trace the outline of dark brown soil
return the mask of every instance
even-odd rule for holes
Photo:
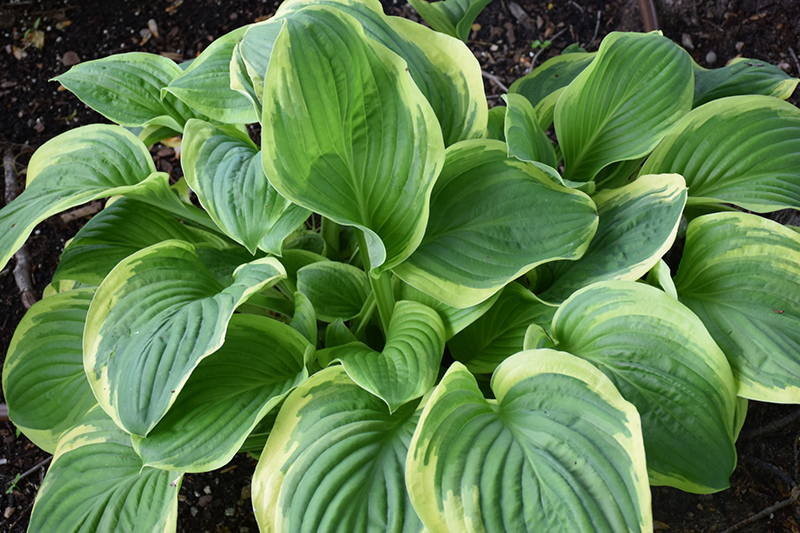
[[[69,68],[65,65],[129,51],[163,53],[175,59],[192,59],[215,38],[235,28],[273,14],[279,2],[272,0],[134,0],[117,1],[33,0],[0,0],[0,154],[13,153],[19,188],[23,187],[27,162],[33,149],[58,134],[76,126],[104,120],[49,79]],[[731,479],[731,488],[716,495],[696,496],[665,488],[652,489],[656,530],[769,532],[800,531],[797,445],[800,438],[800,407],[752,404],[739,446],[739,465]],[[493,105],[509,84],[532,68],[575,42],[587,49],[595,51],[604,35],[613,30],[641,31],[643,27],[634,0],[517,1],[495,0],[479,17],[469,43],[486,73],[485,84]],[[661,12],[662,31],[689,50],[698,64],[718,68],[738,54],[778,65],[791,75],[800,77],[800,4],[795,0],[694,0],[690,10],[678,13]],[[186,476],[180,494],[178,532],[258,532],[249,501],[249,483],[256,462],[243,454],[226,467],[213,473]],[[36,448],[9,423],[0,423],[0,531],[24,532],[36,492],[42,480],[48,455]],[[65,222],[58,216],[41,223],[28,242],[33,260],[33,282],[39,297],[50,278],[65,243],[88,219]],[[0,273],[0,364],[4,360],[10,338],[24,311],[12,271],[13,263]],[[417,19],[416,13],[402,0],[383,0],[388,13]],[[169,150],[154,149],[162,171],[180,170]],[[153,19],[159,32],[144,43],[148,21]],[[35,48],[30,30],[42,31],[43,47]],[[541,51],[530,46],[536,40],[552,42]],[[677,0],[658,0],[663,10]],[[790,102],[800,104],[797,91]],[[13,486],[16,474],[26,475]]]

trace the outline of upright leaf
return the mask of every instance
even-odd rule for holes
[[[466,43],[470,33],[472,24],[483,9],[489,4],[492,0],[409,0],[414,8],[430,26],[436,30],[461,40]]]
[[[513,156],[523,161],[542,163],[554,168],[558,166],[558,161],[552,144],[538,121],[533,107],[528,100],[520,95],[511,93],[504,96],[508,106],[505,117],[504,136],[508,145],[509,156]]]
[[[332,322],[337,319],[349,320],[358,315],[370,294],[370,287],[367,275],[363,270],[348,264],[329,261],[310,264],[297,271],[297,289],[308,298],[313,306],[317,316],[323,321]]]

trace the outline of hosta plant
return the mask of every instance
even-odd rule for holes
[[[652,528],[649,485],[667,485],[702,494],[724,489],[736,463],[735,443],[748,401],[800,402],[800,234],[758,214],[800,207],[800,111],[784,101],[798,83],[773,67],[746,61],[709,71],[697,67],[686,52],[659,34],[610,34],[595,53],[577,50],[550,60],[513,85],[503,107],[488,112],[477,61],[460,40],[383,13],[378,2],[356,0],[288,0],[273,18],[224,35],[188,65],[147,54],[124,54],[78,65],[56,79],[113,123],[80,127],[46,142],[32,157],[25,193],[0,211],[0,262],[5,264],[40,220],[87,201],[107,197],[106,207],[67,244],[52,283],[16,329],[2,375],[12,420],[33,442],[55,455],[33,509],[30,531],[173,531],[182,475],[217,469],[242,450],[259,456],[252,489],[254,511],[262,531],[646,531]],[[183,177],[176,182],[155,169],[147,145],[180,135]]]

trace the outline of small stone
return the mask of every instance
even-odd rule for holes
[[[68,51],[64,53],[61,59],[62,64],[67,67],[75,65],[81,62],[81,60],[77,53],[73,51]]]
[[[16,508],[14,507],[6,507],[3,514],[6,519],[7,519],[15,512]]]
[[[682,34],[682,43],[683,47],[689,50],[693,50],[694,48],[691,36],[687,33]]]
[[[231,517],[235,515],[235,508],[230,507],[225,509],[225,515]]]
[[[779,68],[785,72],[790,72],[792,68],[790,64],[788,62],[782,61],[777,64],[778,68]]]
[[[480,31],[481,27],[482,26],[478,23],[473,23],[471,27],[471,30],[475,32],[476,32]]]
[[[209,487],[208,485],[204,487],[203,490],[205,494],[210,495],[212,492],[210,486]]]
[[[198,502],[198,506],[203,507],[205,507],[212,501],[213,497],[209,495],[206,495],[199,498]]]
[[[159,38],[159,32],[157,24],[155,20],[153,19],[149,19],[147,23],[148,28],[149,30],[155,38]]]
[[[193,517],[197,515],[199,511],[200,510],[196,509],[198,508],[193,506],[193,507],[190,508],[190,512]]]
[[[240,495],[240,500],[246,500],[250,499],[251,495],[251,492],[250,485],[245,485],[242,489]]]
[[[230,14],[229,17],[230,20],[233,21],[237,20],[239,15],[235,12],[234,12]]]
[[[717,54],[713,51],[709,51],[706,55],[705,60],[706,58],[706,63],[710,65],[715,63],[717,59]]]
[[[735,45],[737,52],[741,53],[744,47],[745,43],[741,41],[737,41]]]
[[[499,49],[498,45],[494,44],[493,43],[490,47],[490,51],[495,52]]]

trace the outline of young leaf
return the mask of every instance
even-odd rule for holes
[[[363,270],[347,264],[329,261],[310,264],[297,271],[297,289],[310,300],[319,319],[331,323],[337,319],[349,320],[358,315],[365,303],[370,293],[370,287],[367,275]]]
[[[433,29],[459,39],[466,43],[470,33],[472,24],[483,9],[489,4],[492,0],[409,0],[412,6]]]
[[[404,469],[409,442],[419,416],[414,404],[405,405],[393,414],[389,413],[384,402],[352,382],[340,365],[322,370],[304,382],[289,395],[279,413],[253,477],[253,505],[259,526],[263,531],[322,531],[346,533],[365,533],[369,531],[421,532],[423,528],[411,504],[406,489]]]
[[[688,205],[731,203],[748,210],[762,213],[800,206],[800,160],[797,156],[800,151],[800,110],[793,105],[768,96],[735,96],[712,101],[692,111],[669,133],[646,161],[639,174],[678,173],[684,177],[689,188]]]
[[[554,168],[558,166],[558,162],[555,151],[544,130],[540,127],[534,108],[526,98],[517,94],[508,94],[503,96],[508,105],[505,117],[504,136],[508,145],[508,155],[515,157],[523,161],[542,163]]]
[[[800,286],[797,281],[800,276],[800,234],[765,218],[742,213],[719,213],[700,217],[690,222],[683,256],[675,280],[679,298],[700,317],[727,357],[737,380],[737,394],[747,398],[776,403],[800,403]]]
[[[146,436],[172,405],[192,372],[202,359],[222,346],[228,322],[234,310],[252,294],[269,287],[286,275],[283,267],[273,258],[259,259],[241,266],[234,274],[234,282],[227,287],[220,284],[198,258],[191,244],[173,240],[154,245],[128,257],[115,267],[100,286],[89,310],[83,342],[84,367],[99,403],[119,426],[134,435]]]
[[[635,406],[641,417],[650,483],[654,485],[670,485],[689,492],[704,493],[715,492],[728,487],[728,480],[736,464],[733,431],[736,392],[732,372],[723,354],[698,318],[684,305],[657,289],[641,283],[611,281],[594,284],[576,293],[560,306],[554,318],[552,332],[558,348],[590,361],[612,380],[624,398]]]
[[[395,273],[407,283],[451,306],[468,307],[485,300],[514,279],[539,264],[558,259],[574,259],[582,255],[597,227],[597,217],[594,204],[585,194],[557,185],[539,169],[531,164],[508,158],[505,143],[489,140],[463,141],[448,148],[446,165],[435,186],[431,201],[431,216],[423,242],[408,260],[394,269]]]
[[[407,486],[414,506],[428,531],[562,531],[589,532],[652,531],[650,497],[639,417],[634,408],[621,397],[607,377],[586,362],[568,354],[548,349],[517,353],[498,366],[490,385],[498,400],[485,400],[473,376],[458,362],[451,367],[428,400],[411,442],[406,467]]]
[[[406,63],[392,52],[364,36],[362,27],[351,16],[326,8],[298,11],[288,18],[272,52],[266,79],[262,139],[262,161],[271,183],[281,195],[338,223],[355,226],[365,232],[371,268],[382,271],[402,262],[421,241],[428,215],[428,198],[444,157],[443,141],[436,117],[406,70]]]
[[[564,91],[555,107],[555,129],[564,157],[564,178],[576,181],[590,181],[604,167],[613,162],[638,158],[650,152],[667,132],[691,109],[693,81],[690,55],[666,38],[655,33],[645,34],[623,33],[613,32],[603,40],[596,58]]]
[[[713,100],[725,97],[739,95],[758,94],[780,98],[786,100],[792,95],[800,80],[792,78],[779,68],[761,61],[743,58],[738,58],[724,67],[710,70],[693,63],[695,81],[694,100],[693,107],[698,107]]]
[[[240,448],[248,434],[265,415],[279,404],[290,391],[309,376],[304,364],[305,353],[309,346],[305,338],[288,326],[270,318],[239,314],[231,318],[223,346],[210,356],[202,360],[192,373],[170,410],[145,438],[133,436],[133,445],[145,465],[188,472],[203,472],[219,468],[226,464]]]

